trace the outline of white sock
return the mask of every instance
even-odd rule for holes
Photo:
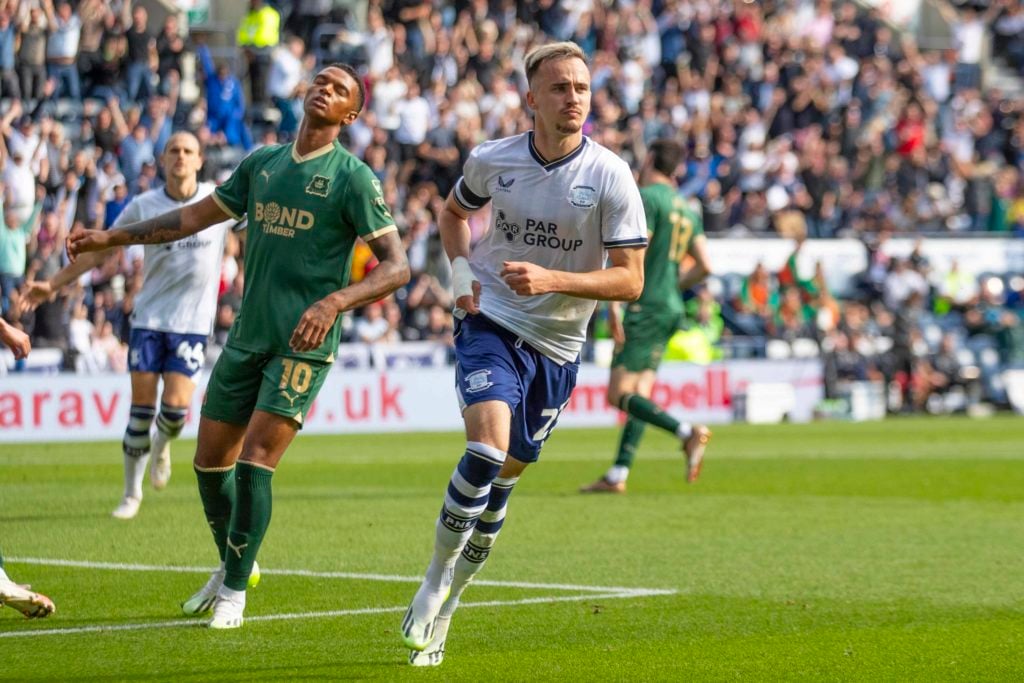
[[[143,496],[142,484],[147,470],[150,454],[146,453],[145,455],[136,457],[137,456],[124,455],[125,490],[124,495],[138,500],[142,500]]]
[[[615,484],[627,481],[629,474],[629,468],[625,466],[614,465],[606,472],[605,479],[610,483]]]
[[[493,481],[486,509],[481,515],[465,547],[455,563],[449,597],[442,606],[438,615],[442,618],[450,618],[458,606],[462,593],[483,567],[504,523],[509,495],[520,477],[498,477]]]
[[[0,567],[0,581],[5,580],[10,581],[10,579],[2,567]]]
[[[693,429],[691,423],[685,422],[681,422],[679,427],[676,432],[677,436],[682,439],[688,439],[692,435]]]
[[[246,591],[238,591],[223,585],[218,589],[218,598],[222,598],[232,602],[244,604],[245,603]]]

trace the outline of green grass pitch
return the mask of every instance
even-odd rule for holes
[[[1024,676],[1024,419],[1005,417],[990,420],[912,419],[877,423],[718,427],[700,482],[688,487],[674,441],[649,429],[626,497],[584,497],[575,492],[606,468],[617,436],[613,430],[556,430],[539,464],[529,469],[511,498],[508,521],[485,570],[463,599],[468,604],[454,618],[445,663],[436,671],[409,668],[396,629],[427,560],[444,486],[462,449],[457,433],[297,438],[274,478],[274,519],[259,558],[267,573],[249,594],[246,625],[239,631],[213,633],[178,613],[178,603],[204,582],[214,554],[191,473],[192,442],[175,443],[172,484],[161,493],[148,490],[139,517],[127,523],[109,517],[122,489],[118,444],[0,445],[0,541],[11,576],[53,596],[59,611],[47,620],[27,621],[11,609],[0,610],[0,679],[241,680],[312,678],[372,680],[1021,680]]]

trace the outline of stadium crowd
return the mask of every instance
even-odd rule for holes
[[[122,371],[133,296],[141,281],[141,251],[127,250],[33,313],[21,310],[19,290],[26,281],[49,277],[64,264],[63,236],[79,227],[109,227],[132,197],[161,183],[157,160],[172,130],[185,129],[197,134],[205,153],[204,179],[223,180],[248,150],[291,139],[297,129],[305,83],[319,65],[336,60],[352,63],[364,77],[369,95],[363,115],[343,135],[343,143],[378,175],[408,250],[414,280],[396,296],[344,318],[345,341],[451,340],[449,268],[437,235],[436,219],[470,149],[480,141],[529,129],[521,58],[530,47],[549,39],[574,39],[592,59],[593,112],[584,132],[638,167],[648,143],[661,136],[685,140],[688,153],[680,191],[700,206],[710,236],[858,237],[873,256],[857,301],[835,301],[817,278],[757,269],[736,286],[736,279],[720,278],[691,302],[694,317],[713,343],[732,337],[816,340],[836,378],[882,376],[901,384],[910,405],[924,405],[952,364],[937,356],[943,348],[964,349],[967,334],[991,338],[1006,362],[1021,362],[1020,287],[1015,279],[993,292],[956,273],[933,273],[920,261],[887,260],[876,246],[892,233],[1024,233],[1024,101],[982,87],[981,41],[990,34],[1013,66],[1024,66],[1019,2],[992,0],[982,8],[942,6],[956,38],[949,50],[923,50],[884,23],[876,12],[843,0],[637,0],[633,1],[371,0],[364,26],[329,0],[253,1],[237,29],[234,59],[215,58],[206,35],[171,16],[158,26],[132,0],[0,0],[0,149],[4,225],[0,233],[0,283],[5,317],[30,331],[35,346],[62,349],[66,369]],[[223,341],[238,309],[244,278],[244,238],[230,236],[225,252],[214,341]],[[351,264],[356,279],[375,264],[364,244]],[[491,220],[484,211],[471,219],[478,236]]]

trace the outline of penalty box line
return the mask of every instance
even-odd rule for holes
[[[6,562],[32,565],[144,572],[197,573],[203,574],[212,572],[210,567],[169,566],[129,563],[119,563],[43,558],[31,558],[7,557]],[[496,587],[549,590],[554,590],[646,596],[676,594],[676,590],[612,586],[600,586],[573,584],[486,580],[475,580],[473,585]],[[422,583],[422,577],[367,573],[261,568],[261,575],[376,581],[381,582]]]
[[[169,621],[121,624],[0,632],[0,639],[9,638],[23,638],[56,635],[71,635],[89,633],[130,631],[177,628],[198,628],[206,622],[202,619],[183,619]],[[677,591],[661,590],[637,590],[627,593],[611,593],[529,598],[504,601],[503,600],[461,603],[459,608],[504,607],[537,604],[545,604],[605,599],[623,599],[675,594]],[[280,614],[258,615],[244,618],[246,622],[265,622],[302,619],[307,620],[359,615],[368,615],[405,612],[407,605],[389,607],[377,607]]]

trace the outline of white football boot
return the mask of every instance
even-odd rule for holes
[[[432,639],[425,649],[421,651],[411,650],[409,654],[409,664],[418,667],[438,666],[442,663],[445,652],[445,642],[452,617],[439,617],[435,619]]]
[[[115,510],[111,514],[113,518],[125,520],[134,518],[137,514],[140,508],[141,500],[137,498],[129,496],[125,496]]]
[[[243,614],[245,606],[245,591],[232,591],[222,586],[217,595],[213,608],[213,615],[207,626],[212,629],[225,630],[239,628],[244,624]]]
[[[216,601],[218,592],[223,584],[225,571],[222,567],[213,572],[205,585],[181,605],[182,612],[189,616],[197,616],[208,613],[213,607]],[[255,587],[261,579],[259,564],[255,562],[247,584],[248,588]]]
[[[443,594],[439,596],[433,593],[426,579],[421,585],[413,599],[402,621],[401,629],[403,642],[408,649],[416,651],[422,651],[426,649],[433,639],[436,618],[443,604],[450,594],[450,585],[452,578],[452,570],[448,570],[444,579],[446,584]]]

